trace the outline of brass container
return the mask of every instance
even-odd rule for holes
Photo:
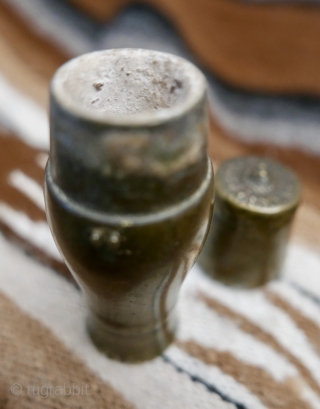
[[[300,183],[292,171],[279,163],[264,157],[249,156],[232,159],[222,164],[216,173],[215,194],[215,209],[210,231],[199,261],[204,271],[215,279],[231,286],[250,288],[261,286],[279,276],[283,262],[291,223],[300,200],[301,192]]]
[[[61,67],[54,76],[51,87],[51,139],[50,156],[46,170],[46,195],[47,217],[58,248],[83,291],[89,308],[87,326],[90,336],[98,348],[112,358],[127,361],[140,361],[152,358],[161,353],[173,340],[177,323],[175,310],[179,289],[187,272],[194,262],[208,230],[213,204],[213,170],[207,155],[208,115],[206,83],[203,75],[196,67],[181,58],[165,53],[134,49],[121,49],[91,53],[74,59]]]

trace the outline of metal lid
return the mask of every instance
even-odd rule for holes
[[[216,191],[218,196],[232,204],[236,207],[252,212],[269,215],[285,212],[294,208],[298,205],[301,195],[301,187],[299,181],[293,172],[281,164],[265,157],[253,156],[244,156],[229,160],[221,165],[217,173],[216,184]]]
[[[147,50],[131,49],[118,49],[95,52],[77,57],[60,67],[52,80],[50,100],[50,171],[53,181],[70,199],[96,210],[116,213],[123,212],[132,214],[158,211],[178,203],[196,192],[208,171],[207,150],[207,137],[209,130],[206,83],[204,75],[191,63],[175,55]]]
[[[55,74],[51,83],[51,93],[58,104],[75,117],[85,119],[102,125],[128,127],[145,127],[165,124],[186,114],[202,101],[206,92],[206,81],[204,76],[198,68],[186,60],[172,54],[149,50],[139,49],[111,49],[89,53],[79,56],[69,61],[60,67]]]

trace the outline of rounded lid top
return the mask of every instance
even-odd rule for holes
[[[52,81],[51,88],[52,95],[65,110],[78,117],[104,124],[127,126],[157,125],[178,117],[192,109],[203,97],[206,91],[206,81],[202,73],[194,65],[179,57],[170,54],[148,50],[138,49],[114,49],[86,54],[71,60],[58,69]]]
[[[237,207],[253,212],[265,214],[276,214],[284,212],[297,206],[299,202],[301,194],[301,187],[299,181],[293,172],[281,164],[265,157],[253,156],[244,156],[229,160],[222,164],[218,170],[216,181],[217,194],[221,197]]]

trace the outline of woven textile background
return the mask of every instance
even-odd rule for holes
[[[110,360],[99,353],[89,341],[84,328],[85,308],[81,294],[63,263],[53,241],[45,219],[42,184],[49,143],[47,105],[49,81],[55,70],[65,61],[75,55],[97,49],[124,47],[141,47],[173,52],[202,64],[179,37],[177,29],[148,6],[131,6],[122,10],[107,23],[98,22],[75,6],[61,0],[0,0],[0,329],[0,409],[51,408],[224,409],[320,409],[320,100],[315,97],[265,95],[236,89],[218,79],[214,72],[207,72],[212,110],[212,130],[210,140],[210,153],[215,166],[227,158],[246,153],[266,154],[287,164],[297,172],[304,185],[303,200],[295,221],[282,278],[262,289],[251,291],[229,289],[207,278],[196,265],[186,279],[178,304],[180,324],[177,340],[161,357],[139,365],[128,365]]]

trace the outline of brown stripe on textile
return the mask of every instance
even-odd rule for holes
[[[219,127],[216,120],[212,117],[210,144],[210,153],[215,163],[219,163],[223,160],[242,154],[258,154],[267,155],[281,161],[290,166],[297,172],[304,185],[304,199],[308,206],[301,205],[296,217],[292,233],[294,238],[305,243],[317,251],[320,247],[320,236],[314,226],[320,226],[320,189],[318,184],[320,168],[320,158],[297,150],[265,145],[249,144],[236,139],[230,139],[225,130]],[[30,85],[38,78],[42,80],[41,103],[45,103],[44,98],[49,78],[56,68],[69,57],[49,41],[45,40],[10,9],[4,2],[0,0],[0,23],[5,20],[5,24],[0,24],[0,30],[7,30],[5,35],[0,38],[0,52],[1,50],[1,41],[6,41],[20,61],[19,65],[20,70],[16,72],[16,65],[13,59],[6,70],[10,72],[10,64],[12,65],[12,72],[8,77],[16,87],[25,90],[24,86],[28,86],[28,91],[33,97],[35,87]],[[6,59],[5,55],[0,60],[0,71]],[[44,64],[50,66],[43,71]],[[24,53],[19,53],[22,46]],[[60,55],[56,58],[57,50]],[[32,74],[37,75],[33,79]],[[40,182],[41,178],[37,179],[31,176]],[[22,80],[24,85],[20,86]]]
[[[286,357],[299,371],[311,388],[320,396],[320,386],[306,366],[298,359],[280,344],[275,337],[268,333],[245,317],[229,308],[213,298],[207,296],[203,293],[199,293],[199,298],[205,302],[207,306],[220,314],[225,316],[235,322],[241,329],[243,331],[253,336],[257,339],[266,344],[267,344],[279,353]]]
[[[103,22],[113,17],[124,7],[132,2],[132,0],[107,0],[109,1],[101,0],[96,0],[92,1],[84,0],[66,0],[70,3],[78,7],[80,7],[87,13],[98,20]]]
[[[237,140],[229,138],[225,130],[221,129],[214,118],[212,118],[211,129],[212,127],[212,134],[210,138],[210,152],[213,159],[216,163],[220,162],[231,157],[243,154],[256,154],[267,155],[284,163],[293,168],[298,174],[303,183],[304,189],[304,200],[308,203],[308,207],[302,206],[297,215],[293,230],[293,236],[306,243],[310,246],[317,250],[320,248],[320,236],[314,232],[313,224],[320,225],[320,191],[318,183],[320,175],[320,158],[300,151],[287,148],[279,148],[274,146],[259,144],[250,144]],[[46,78],[46,82],[57,67],[69,57],[64,54],[58,58],[54,57],[56,53],[56,47],[49,42],[41,38],[39,34],[34,31],[30,27],[26,26],[25,30],[30,32],[26,37],[29,35],[33,38],[33,46],[28,52],[30,59],[34,49],[38,54],[37,44],[42,42],[46,45],[40,47],[41,51],[41,58],[36,58],[29,67],[35,75],[43,61],[50,61],[50,75]],[[10,31],[10,36],[5,37],[10,44],[14,49],[16,40],[15,26],[9,25]],[[0,12],[2,8],[6,9],[9,14],[16,18],[15,14],[6,6],[0,0]],[[13,83],[19,82],[23,76],[15,74],[13,79]],[[21,49],[17,48],[16,53],[20,59],[25,57],[19,53]],[[0,20],[5,15],[0,13]],[[26,81],[29,85],[29,76]],[[21,75],[23,72],[23,67],[21,67]],[[0,69],[2,64],[0,60]],[[304,165],[308,162],[308,166]]]
[[[25,213],[33,220],[39,220],[46,221],[46,217],[44,211],[41,209],[32,201],[8,182],[8,178],[13,171],[19,170],[30,176],[42,186],[43,184],[44,173],[43,169],[40,169],[36,162],[36,156],[42,152],[27,145],[20,140],[10,135],[0,134],[0,151],[2,152],[0,164],[0,201],[5,203],[14,209]]]
[[[24,19],[10,8],[7,3],[0,1],[0,32],[2,37],[5,38],[21,59],[35,71],[49,81],[57,68],[70,58],[70,56],[52,42],[35,31],[28,25]]]
[[[320,35],[320,16],[318,4],[299,2],[261,2],[226,0],[148,0],[143,2],[157,9],[172,21],[191,49],[208,68],[226,82],[242,89],[258,92],[280,94],[282,93],[320,95],[320,61],[319,57],[320,51],[318,39]],[[126,4],[134,3],[134,0],[67,0],[77,5],[100,21],[108,19]]]
[[[303,183],[304,187],[304,197],[306,201],[320,209],[320,199],[318,182],[320,177],[320,158],[297,149],[283,148],[261,144],[250,144],[239,140],[229,139],[225,130],[221,129],[216,120],[212,117],[211,125],[212,129],[212,135],[210,139],[210,153],[214,161],[220,162],[234,156],[249,153],[256,154],[267,155],[284,163],[297,172]],[[47,80],[49,80],[57,68],[70,57],[48,40],[43,39],[39,34],[26,24],[24,20],[16,15],[11,9],[0,0],[0,22],[4,19],[6,23],[4,27],[1,23],[0,26],[0,33],[7,25],[10,32],[6,37],[12,46],[18,45],[17,54],[20,57],[27,53],[27,58],[33,60],[30,66],[36,72],[40,70],[44,73]],[[106,6],[111,8],[120,3],[114,1]],[[24,45],[25,40],[33,44],[28,48],[28,44]],[[102,1],[101,6],[97,3],[97,8],[102,7]],[[43,67],[46,63],[50,68]],[[88,3],[84,0],[83,4]],[[308,166],[304,165],[308,162]]]
[[[6,224],[0,221],[0,229],[2,234],[9,240],[17,245],[30,256],[36,259],[46,266],[50,267],[75,285],[78,286],[73,277],[71,273],[63,261],[59,261],[48,254],[20,236]]]
[[[0,131],[0,149],[2,153],[0,167],[0,175],[8,175],[13,169],[20,169],[38,182],[38,183],[43,184],[44,178],[44,169],[39,166],[37,162],[37,157],[45,152],[41,150],[33,147],[25,143],[25,142],[14,135],[9,133],[5,133]]]
[[[280,2],[271,4],[230,0],[210,0],[192,1],[152,0],[151,3],[166,14],[170,19],[174,19],[177,28],[189,44],[191,49],[207,67],[223,80],[232,85],[248,91],[279,94],[279,93],[319,95],[319,60],[314,57],[319,54],[318,43],[314,40],[320,36],[320,14],[317,5],[297,3],[288,5]],[[297,42],[297,33],[300,34]]]
[[[48,102],[48,81],[34,71],[32,67],[25,63],[4,37],[0,35],[0,72],[4,75],[11,85],[13,85],[22,92],[30,97],[43,106],[46,106]]]
[[[236,358],[229,352],[221,352],[214,349],[204,347],[193,341],[182,342],[178,340],[177,345],[190,355],[198,359],[208,365],[212,365],[217,367],[240,383],[244,385],[250,390],[270,409],[311,409],[310,405],[300,399],[300,384],[304,381],[297,379],[293,382],[291,381],[282,383],[277,381],[262,368],[243,363]]]
[[[44,153],[43,152],[28,145],[19,139],[11,135],[0,132],[0,150],[2,153],[0,164],[0,201],[11,207],[12,209],[20,211],[33,221],[46,221],[45,213],[26,196],[8,183],[8,178],[11,172],[16,170],[20,170],[37,182],[42,186],[44,177],[44,170],[37,164],[37,156]],[[74,282],[73,277],[64,263],[57,260],[17,234],[16,232],[9,227],[11,223],[7,223],[0,221],[0,229],[5,236],[20,246],[28,253],[35,257],[43,263],[53,268],[70,281]]]
[[[14,187],[12,187],[6,184],[0,179],[0,202],[4,202],[10,205],[11,208],[19,212],[27,214],[30,219],[36,221],[46,221],[46,217],[44,211],[38,207],[35,203],[21,192]]]
[[[123,396],[109,385],[104,382],[96,375],[69,350],[61,342],[52,332],[36,320],[30,317],[16,306],[12,301],[0,293],[0,358],[1,362],[0,379],[0,407],[4,409],[10,409],[79,408],[134,409],[133,405],[127,402]],[[64,388],[64,384],[71,387],[80,386],[80,394],[70,393],[68,389],[58,389],[58,387]],[[12,384],[19,384],[22,388],[21,393],[15,396],[11,391]],[[18,392],[18,389],[13,389],[13,392]],[[49,389],[50,386],[57,387]]]
[[[312,320],[301,314],[301,312],[294,307],[288,302],[275,292],[271,290],[265,290],[265,293],[268,299],[276,306],[285,312],[307,336],[309,340],[312,344],[318,353],[320,355],[320,327],[314,322]]]

